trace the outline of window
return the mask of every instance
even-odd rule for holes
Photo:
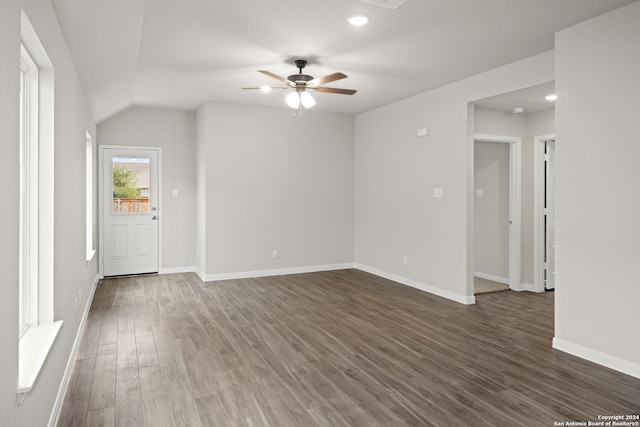
[[[113,180],[113,191],[112,214],[146,214],[150,212],[149,207],[150,160],[149,158],[114,157],[112,160]]]
[[[54,114],[54,68],[26,15],[22,12],[21,26],[20,99],[19,103],[20,115],[20,145],[19,256],[19,332],[18,386],[19,404],[32,387],[60,329],[63,321],[54,321]]]
[[[20,236],[19,279],[19,336],[22,338],[30,325],[37,325],[38,321],[38,234],[38,117],[38,68],[25,47],[21,44],[20,95],[20,221],[19,232]]]
[[[86,260],[91,261],[96,253],[93,245],[93,230],[94,226],[93,221],[93,140],[88,131],[86,134],[86,156],[85,160],[86,166]]]

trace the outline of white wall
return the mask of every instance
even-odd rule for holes
[[[208,278],[219,278],[231,274],[336,266],[353,262],[353,199],[354,125],[352,116],[306,110],[304,119],[294,119],[290,110],[215,103],[207,103],[197,114],[197,130],[206,134],[198,136],[198,153],[203,156],[198,167],[199,190],[207,199],[204,208],[206,241],[200,243],[199,251],[205,251],[204,266],[198,268]],[[272,250],[279,250],[279,259],[272,258]]]
[[[2,240],[0,247],[0,310],[3,320],[0,324],[0,335],[5,342],[0,353],[0,413],[4,422],[10,425],[17,425],[18,412],[15,404],[18,374],[18,287],[19,237],[18,233],[19,215],[19,185],[4,185],[2,199],[3,209],[0,209],[0,233]],[[0,84],[0,136],[3,140],[0,144],[0,156],[3,160],[3,166],[0,170],[0,180],[5,183],[16,183],[19,179],[19,106],[20,16],[20,0],[5,0],[0,3]],[[12,206],[17,207],[8,209],[4,206]]]
[[[52,412],[80,324],[83,308],[87,304],[97,272],[97,261],[86,262],[85,233],[85,135],[88,130],[95,138],[95,129],[81,85],[50,3],[36,0],[3,0],[0,4],[0,132],[1,137],[0,152],[3,163],[0,173],[1,181],[14,184],[3,187],[3,207],[0,211],[0,233],[2,240],[0,247],[0,310],[3,320],[0,324],[0,335],[3,340],[0,356],[0,412],[3,425],[18,426],[45,426]],[[55,93],[54,154],[55,158],[54,201],[54,318],[64,322],[33,389],[27,395],[22,406],[16,404],[18,369],[18,257],[19,167],[18,155],[19,139],[19,121],[18,110],[19,77],[20,7],[23,7],[55,68]],[[79,290],[82,294],[79,314],[75,314],[75,301]]]
[[[473,108],[467,104],[476,100],[553,80],[553,52],[547,52],[356,116],[355,220],[356,225],[355,242],[356,263],[362,267],[461,302],[473,302],[473,199]],[[416,136],[416,129],[429,126],[430,136],[421,138]],[[444,198],[432,198],[432,188],[444,188]],[[406,254],[409,262],[405,266],[402,259]]]
[[[474,173],[475,191],[482,190],[482,198],[476,195],[474,205],[474,272],[482,277],[493,276],[495,280],[509,284],[509,233],[510,205],[509,201],[510,193],[509,189],[510,177],[510,148],[509,144],[476,141],[474,145]]]
[[[162,220],[163,229],[162,268],[169,271],[192,270],[196,264],[195,251],[196,247],[196,144],[195,113],[153,108],[131,107],[97,125],[99,144],[110,145],[151,146],[162,147]],[[178,189],[178,197],[173,197],[171,192]]]
[[[556,107],[557,126],[556,237],[556,309],[554,346],[640,376],[640,323],[638,319],[638,303],[640,299],[640,279],[638,273],[638,261],[640,257],[640,184],[638,125],[640,114],[640,53],[640,1],[559,32],[556,36],[556,89],[559,97]]]
[[[524,288],[533,287],[534,279],[534,179],[534,137],[555,133],[555,109],[532,113],[506,116],[503,112],[491,110],[476,108],[475,112],[474,133],[507,136],[521,138],[521,223],[522,227],[521,242],[521,282]]]

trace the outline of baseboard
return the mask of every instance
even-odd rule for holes
[[[544,290],[540,291],[542,290],[537,289],[535,285],[528,283],[522,283],[521,286],[522,289],[520,290],[538,293],[544,292]]]
[[[640,379],[640,364],[632,362],[586,347],[559,338],[555,337],[553,339],[552,346],[556,349],[590,361],[609,368]]]
[[[500,283],[504,284],[509,285],[509,278],[488,274],[480,272],[474,271],[474,276],[483,279],[489,280]]]
[[[191,273],[196,272],[196,267],[194,266],[186,266],[182,267],[176,267],[162,268],[159,274],[170,274],[187,273]]]
[[[196,269],[196,273],[204,281],[213,281],[250,278],[295,274],[347,269],[354,268],[354,263],[344,263],[342,264],[337,264],[310,266],[288,268],[282,269],[275,269],[251,271],[229,273],[213,274],[204,275],[202,272]]]
[[[204,281],[213,281],[250,278],[295,274],[347,269],[355,268],[408,286],[467,305],[471,304],[475,304],[475,297],[462,295],[458,294],[433,286],[417,281],[370,267],[362,264],[354,263],[337,264],[310,266],[281,269],[276,269],[252,271],[204,275],[199,269],[195,268],[195,273]]]
[[[475,296],[468,296],[459,294],[434,286],[428,284],[387,272],[368,266],[362,264],[356,263],[354,268],[406,285],[447,299],[466,305],[475,304]]]
[[[99,272],[95,277],[92,285],[90,291],[80,324],[75,338],[71,353],[69,357],[61,383],[48,424],[49,427],[56,427],[60,413],[71,377],[76,358],[84,331],[97,285],[102,276]]]

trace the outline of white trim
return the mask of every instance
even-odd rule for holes
[[[182,267],[174,267],[164,268],[158,273],[161,274],[167,274],[188,273],[197,273],[196,268],[195,266],[186,266]]]
[[[93,138],[90,133],[86,130],[85,143],[85,227],[86,261],[91,261],[95,255],[94,238],[93,232],[95,223],[94,206],[94,178],[95,174],[94,147]]]
[[[318,272],[325,271],[349,269],[354,268],[354,263],[344,263],[342,264],[337,264],[310,266],[296,267],[280,269],[275,269],[239,272],[203,275],[201,271],[196,271],[196,274],[204,281],[215,281],[235,279],[251,278],[283,275]]]
[[[544,171],[544,147],[547,140],[555,140],[555,134],[548,134],[534,137],[534,229],[533,233],[534,247],[534,292],[544,292],[545,288],[544,279],[544,243],[545,239],[544,220],[544,205],[543,201],[545,176]]]
[[[39,288],[39,262],[40,254],[39,247],[41,243],[39,232],[39,205],[40,201],[39,184],[39,131],[40,127],[39,120],[40,113],[39,96],[39,68],[22,42],[20,46],[21,55],[22,91],[21,95],[20,162],[20,259],[19,264],[20,274],[19,283],[21,295],[20,301],[21,319],[19,327],[19,339],[23,337],[31,326],[37,326],[39,322],[38,292]]]
[[[555,337],[554,336],[552,344],[553,348],[573,355],[626,374],[640,379],[640,364],[636,363],[605,353],[577,344]]]
[[[511,225],[509,229],[509,283],[510,289],[517,291],[522,290],[521,279],[521,236],[522,232],[521,215],[521,138],[506,136],[478,134],[474,134],[474,142],[478,141],[483,142],[508,143],[510,148],[510,172],[509,193],[510,217]]]
[[[480,272],[474,271],[474,277],[477,277],[483,279],[489,280],[500,283],[504,284],[509,285],[509,278],[488,274]]]
[[[444,289],[411,279],[361,264],[355,262],[355,268],[367,272],[420,290],[426,292],[466,305],[475,304],[475,296],[467,296],[462,294],[458,294]]]
[[[62,320],[54,322],[46,323],[40,323],[36,326],[30,326],[19,341],[19,374],[17,390],[17,394],[26,394],[31,390],[44,363],[53,345],[53,343],[62,325]]]
[[[71,377],[82,338],[85,330],[88,317],[98,282],[101,278],[99,274],[97,274],[91,287],[85,307],[84,312],[79,325],[71,352],[68,359],[67,363],[54,405],[48,424],[48,426],[53,427],[57,425],[61,410]]]

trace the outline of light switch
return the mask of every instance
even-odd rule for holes
[[[443,196],[443,188],[433,188],[433,197],[436,198],[442,198]]]
[[[476,197],[481,198],[483,197],[483,189],[476,189]]]
[[[175,197],[173,198],[178,197],[178,191],[177,189],[173,189],[172,192],[172,196]]]
[[[417,130],[417,136],[420,137],[428,136],[429,134],[429,129],[427,128],[421,128]]]

